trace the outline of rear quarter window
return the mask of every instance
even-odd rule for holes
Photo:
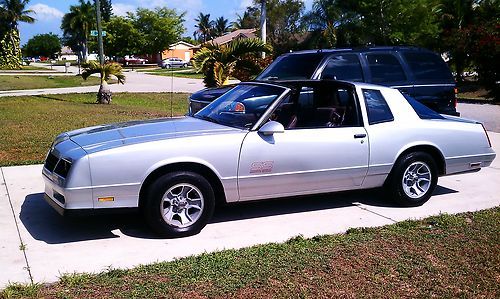
[[[402,53],[402,54],[415,78],[416,81],[425,82],[454,82],[453,77],[448,67],[444,61],[437,54],[431,53],[407,52]]]
[[[402,94],[412,107],[418,116],[422,119],[444,119],[444,117],[438,113],[421,103],[416,100],[412,97],[406,94]]]
[[[379,90],[363,89],[363,96],[365,100],[366,110],[367,108],[368,121],[370,125],[376,124],[380,123],[393,121],[394,119],[393,115],[385,99],[382,94]]]
[[[344,54],[340,55],[336,55],[332,57],[328,60],[327,64],[324,69],[321,76],[322,79],[332,79],[349,81],[358,82],[362,82],[364,81],[362,69],[358,56],[355,54]]]
[[[371,75],[371,82],[376,84],[379,83],[397,83],[406,82],[407,78],[401,65],[398,59],[394,55],[387,53],[367,53],[366,57]]]

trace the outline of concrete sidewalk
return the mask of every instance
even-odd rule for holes
[[[152,92],[156,93],[163,92],[182,92],[191,93],[203,89],[204,85],[202,79],[181,78],[175,77],[159,76],[132,71],[125,73],[126,77],[126,80],[125,84],[111,84],[110,88],[112,92],[128,92],[132,93],[147,92]],[[0,91],[0,97],[5,96],[24,96],[50,94],[86,93],[97,93],[100,86],[85,86],[83,87],[53,88],[25,90]]]
[[[43,199],[42,165],[1,167],[0,189],[0,289],[10,282],[53,282],[63,273],[82,272],[99,272],[110,268],[126,268],[158,261],[167,261],[180,257],[218,250],[243,247],[271,242],[281,242],[298,235],[309,237],[322,234],[341,233],[352,227],[370,227],[390,224],[407,219],[421,218],[442,213],[456,213],[490,208],[500,205],[500,159],[496,159],[493,165],[479,172],[440,178],[439,185],[430,201],[421,207],[411,208],[396,207],[386,201],[378,191],[371,190],[307,197],[249,203],[221,208],[216,211],[214,218],[199,235],[178,239],[161,239],[152,234],[138,215],[128,215],[71,219],[60,217]],[[489,132],[496,153],[500,153],[500,133]]]

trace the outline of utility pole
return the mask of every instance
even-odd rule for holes
[[[266,27],[267,25],[267,21],[266,2],[268,1],[264,0],[261,0],[261,13],[260,24],[261,38],[264,43],[266,43],[267,35]],[[266,54],[265,52],[262,52],[262,58],[265,58]]]
[[[96,12],[97,25],[98,37],[98,44],[99,52],[100,64],[103,65],[104,63],[104,57],[103,42],[102,35],[101,16],[101,9],[100,0],[95,0]]]

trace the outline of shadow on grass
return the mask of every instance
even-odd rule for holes
[[[62,217],[45,202],[43,192],[27,195],[21,207],[20,218],[22,223],[33,238],[51,244],[58,244],[102,239],[119,238],[118,231],[125,235],[137,238],[150,239],[159,239],[158,235],[151,231],[139,212],[124,214],[91,216],[85,217]],[[311,196],[305,196],[225,205],[217,208],[210,223],[218,223],[288,214],[300,213],[313,211],[334,209],[353,206],[359,202],[368,206],[395,207],[391,201],[387,200],[382,192],[377,189],[356,191],[344,192]],[[458,191],[437,185],[434,196],[458,192]]]

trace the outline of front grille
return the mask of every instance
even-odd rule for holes
[[[56,166],[59,159],[51,152],[50,152],[47,157],[45,163],[44,167],[51,172],[53,172]]]
[[[54,198],[62,204],[64,205],[65,203],[65,197],[59,193],[55,191],[54,190],[53,196],[54,194]]]

